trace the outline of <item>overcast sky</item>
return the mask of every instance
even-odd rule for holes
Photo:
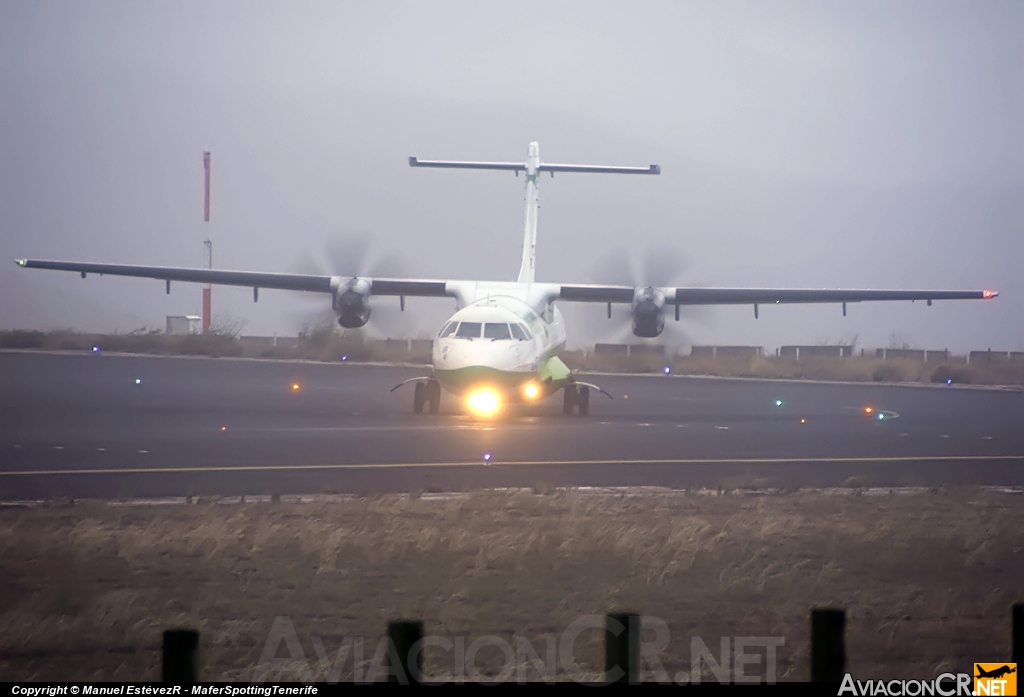
[[[0,2],[0,248],[5,256],[193,266],[203,264],[202,151],[213,151],[212,239],[218,268],[329,272],[343,240],[367,239],[371,250],[359,271],[403,269],[413,277],[513,279],[519,267],[524,181],[506,173],[412,170],[406,158],[518,160],[537,139],[545,161],[662,166],[661,177],[566,175],[542,181],[538,252],[539,281],[601,281],[612,258],[630,257],[638,271],[650,254],[679,261],[678,285],[998,289],[996,302],[852,304],[845,319],[837,306],[764,308],[756,321],[751,307],[709,309],[681,323],[687,341],[761,346],[851,340],[866,348],[906,342],[922,347],[1024,349],[1024,6],[1021,2],[671,3],[316,3]],[[177,283],[168,297],[161,282],[18,269],[8,260],[0,265],[0,326],[105,330],[163,326],[165,315],[198,312],[200,288]],[[214,314],[246,322],[245,334],[291,334],[330,299],[267,291],[254,306],[250,289],[214,289]],[[609,323],[602,307],[564,308],[572,344],[620,338],[624,315]],[[433,332],[453,307],[448,300],[415,299],[408,302],[409,332]]]

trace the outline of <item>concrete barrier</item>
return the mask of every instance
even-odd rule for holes
[[[852,356],[854,346],[830,345],[809,345],[807,346],[782,346],[779,350],[779,356],[785,358],[790,358],[798,360],[809,358],[846,358]]]
[[[733,359],[737,358],[748,359],[759,357],[763,355],[763,347],[759,346],[750,346],[726,345],[724,346],[692,346],[690,356],[698,358],[712,358]]]

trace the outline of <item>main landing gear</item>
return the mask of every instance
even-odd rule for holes
[[[590,391],[589,386],[585,385],[578,386],[574,384],[565,385],[564,391],[563,414],[571,416],[575,407],[580,417],[585,417],[589,415],[589,397]]]
[[[425,405],[428,409],[430,414],[437,414],[439,411],[441,392],[440,385],[437,380],[431,379],[424,382],[416,382],[414,389],[414,413],[423,413]]]

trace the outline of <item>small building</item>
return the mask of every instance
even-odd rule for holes
[[[191,315],[186,316],[166,316],[166,329],[165,333],[168,335],[193,335],[202,333],[202,320],[201,316]]]

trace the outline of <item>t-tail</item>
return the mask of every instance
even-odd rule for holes
[[[517,281],[521,283],[531,283],[535,282],[537,225],[539,204],[539,177],[542,172],[549,172],[552,177],[557,172],[609,173],[632,174],[660,174],[660,168],[657,164],[645,167],[611,166],[541,163],[538,142],[534,141],[529,144],[527,159],[525,163],[511,162],[488,162],[420,160],[415,157],[408,158],[411,167],[425,167],[502,170],[513,171],[518,175],[520,171],[525,172],[526,184],[526,199],[522,261]]]

